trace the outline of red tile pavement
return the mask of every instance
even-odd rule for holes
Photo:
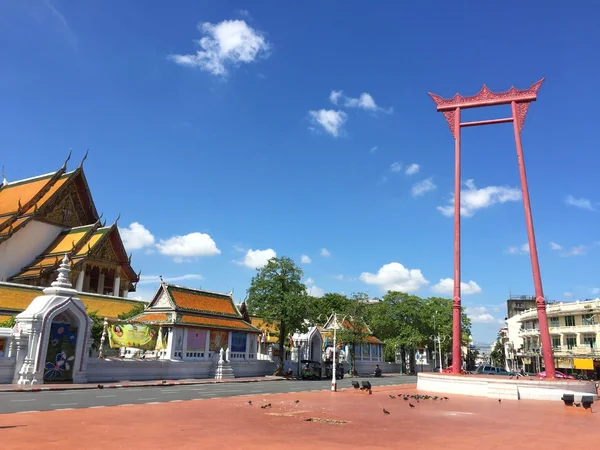
[[[0,425],[3,449],[29,449],[62,447],[69,442],[86,449],[125,448],[131,447],[162,448],[173,446],[183,449],[302,449],[315,446],[330,449],[362,448],[367,449],[396,448],[425,449],[503,449],[514,447],[520,449],[561,449],[588,446],[600,439],[600,414],[573,407],[568,410],[559,402],[512,401],[453,396],[447,401],[390,399],[388,394],[416,393],[414,385],[375,387],[372,396],[352,390],[263,395],[169,403],[32,413],[0,415]],[[332,419],[347,422],[343,424],[310,422],[306,418]],[[260,408],[265,403],[271,403],[271,408]],[[383,407],[390,411],[389,415],[383,414]]]
[[[0,384],[0,392],[29,392],[74,390],[95,389],[99,387],[106,388],[152,387],[161,386],[191,385],[202,384],[233,383],[263,382],[268,381],[278,381],[285,380],[285,377],[269,376],[264,377],[244,377],[232,379],[224,379],[220,380],[212,379],[159,380],[137,381],[121,381],[117,383],[98,383],[76,384],[67,383],[63,384],[44,384],[32,385]]]

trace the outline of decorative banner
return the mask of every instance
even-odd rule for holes
[[[221,348],[226,349],[228,348],[228,338],[229,332],[226,331],[210,330],[210,336],[209,351],[220,351]]]
[[[187,351],[204,351],[206,348],[206,330],[197,330],[192,329],[188,330],[187,343]]]
[[[231,352],[242,353],[246,353],[247,333],[239,332],[232,332],[232,337]]]
[[[155,326],[136,324],[120,323],[109,324],[107,328],[110,346],[112,348],[130,347],[145,350],[155,350],[157,347],[157,342],[159,327]]]

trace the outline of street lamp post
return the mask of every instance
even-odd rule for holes
[[[336,341],[337,337],[336,333],[337,329],[337,313],[334,313],[333,336],[333,355],[332,374],[331,391],[333,392],[337,391],[336,362],[337,357],[336,354],[337,343]]]

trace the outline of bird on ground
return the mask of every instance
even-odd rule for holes
[[[498,402],[501,403],[501,399],[498,399]]]
[[[269,408],[271,408],[271,403],[268,403],[267,406]]]
[[[437,396],[435,396],[431,398],[434,400],[434,401],[438,399],[440,397]]]
[[[409,397],[405,396],[403,399],[406,401],[410,400],[409,399]]]
[[[447,397],[441,397],[445,400],[449,400],[449,398]]]
[[[391,399],[395,399],[396,397],[395,396],[390,394],[389,396]]]
[[[410,408],[415,408],[415,406],[411,403],[409,403]]]
[[[389,411],[384,408],[383,409],[383,413],[387,415],[391,414],[390,413]]]
[[[295,400],[295,402],[297,405],[300,401],[299,400]]]
[[[248,403],[248,405],[252,405],[252,400],[249,400]]]
[[[265,409],[269,406],[266,405],[262,405],[261,408],[263,409]]]
[[[577,407],[580,407],[582,405],[579,403],[575,403],[576,408]]]

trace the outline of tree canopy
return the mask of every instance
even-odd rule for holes
[[[279,360],[275,373],[280,375],[283,371],[283,363],[285,356],[285,344],[288,334],[306,330],[305,320],[307,319],[309,310],[309,303],[305,285],[301,281],[303,273],[290,257],[282,257],[269,260],[266,266],[260,269],[254,277],[248,290],[248,299],[247,303],[248,309],[251,313],[260,317],[269,325],[275,324],[279,329]]]

